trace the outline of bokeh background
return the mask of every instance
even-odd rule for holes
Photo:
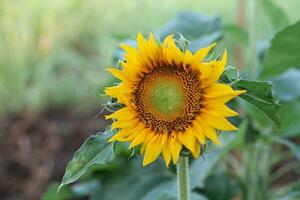
[[[105,71],[105,67],[117,65],[116,52],[118,44],[127,38],[134,38],[137,32],[148,33],[160,30],[181,12],[192,12],[196,14],[212,16],[219,16],[223,28],[221,46],[229,49],[230,64],[242,69],[246,62],[247,34],[248,30],[247,13],[247,0],[166,0],[162,1],[156,0],[84,0],[53,0],[49,1],[33,0],[0,0],[0,199],[7,200],[30,200],[41,199],[52,183],[61,180],[66,166],[76,150],[90,134],[104,130],[108,123],[103,118],[103,113],[99,115],[107,98],[102,95],[103,88],[112,83],[112,77]],[[272,0],[285,14],[288,20],[288,25],[300,20],[299,8],[300,4],[299,0]],[[258,41],[261,41],[259,48],[265,48],[273,33],[278,29],[268,17],[261,13],[259,18],[260,24]],[[299,177],[294,175],[286,178],[287,183]],[[54,194],[47,199],[57,199]]]

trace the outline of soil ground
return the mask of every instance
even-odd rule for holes
[[[98,132],[103,131],[108,122],[104,120],[102,116],[95,119],[96,112],[89,112],[81,113],[68,110],[55,109],[35,116],[29,116],[27,115],[15,117],[0,117],[0,200],[35,200],[40,199],[41,195],[45,190],[48,184],[53,181],[59,181],[63,175],[66,165],[71,159],[74,153],[89,135]]]

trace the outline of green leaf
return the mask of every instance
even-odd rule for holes
[[[279,99],[283,101],[291,101],[299,98],[300,96],[300,70],[296,69],[291,69],[286,72],[280,75],[273,78],[272,81],[275,86],[274,88],[275,94],[278,98]]]
[[[298,160],[300,160],[300,146],[287,139],[281,138],[280,138],[276,140],[279,144],[286,145],[284,146],[288,147]]]
[[[108,143],[108,138],[112,136],[112,131],[107,131],[102,134],[91,135],[84,143],[75,153],[73,158],[66,168],[66,172],[58,189],[58,191],[65,185],[74,182],[80,178],[89,168],[95,164],[104,164],[109,162],[114,159],[114,143]]]
[[[278,128],[280,127],[280,120],[278,115],[277,110],[278,105],[274,98],[272,93],[272,89],[273,85],[269,82],[263,81],[261,81],[239,80],[234,86],[238,89],[242,89],[247,90],[247,93],[240,95],[240,99],[241,98],[249,103],[253,105],[263,112],[267,117],[273,121]]]
[[[271,46],[268,50],[266,54],[266,58],[265,58],[263,63],[264,67],[260,76],[265,79],[278,74],[282,73],[290,68],[295,67],[300,68],[300,43],[298,42],[300,33],[300,20],[298,22],[285,28],[277,33],[274,37],[271,42]]]
[[[50,184],[47,189],[47,191],[43,195],[41,199],[44,200],[62,200],[69,199],[74,196],[71,191],[68,187],[63,188],[59,193],[56,192],[58,187],[59,187],[59,183],[55,183],[57,182]]]
[[[191,188],[202,187],[204,187],[205,181],[205,180],[210,174],[217,162],[221,157],[221,153],[222,153],[221,149],[215,149],[214,151],[206,154],[204,154],[204,160],[202,159],[198,159],[194,161],[191,165],[190,170],[190,184]]]
[[[248,43],[248,35],[246,31],[240,27],[239,27],[235,25],[231,24],[224,27],[224,37],[229,39],[230,41],[234,41],[235,43],[244,47],[247,47]]]
[[[289,24],[289,22],[288,18],[281,8],[279,6],[278,7],[274,1],[267,0],[263,0],[262,3],[263,10],[271,24],[274,29],[279,29]]]
[[[98,200],[100,196],[102,200],[106,200],[117,199],[128,200],[143,199],[147,194],[149,192],[157,186],[161,184],[166,183],[173,180],[176,176],[168,170],[162,160],[158,160],[154,163],[148,166],[144,167],[142,165],[141,157],[135,157],[124,163],[123,167],[114,173],[106,180],[102,182],[102,187],[96,192],[92,195],[91,200]]]
[[[283,104],[284,105],[280,106],[280,117],[282,120],[282,126],[280,130],[280,135],[289,137],[296,136],[300,135],[300,125],[299,121],[300,117],[300,101],[298,100],[295,101]]]
[[[220,17],[216,16],[206,16],[195,13],[189,12],[183,12],[178,14],[175,18],[170,21],[159,30],[158,33],[159,36],[164,39],[166,37],[171,34],[174,34],[178,32],[180,33],[186,38],[190,40],[198,39],[205,36],[219,32],[221,29],[221,21]]]

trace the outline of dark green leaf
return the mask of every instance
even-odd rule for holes
[[[300,21],[296,23],[285,28],[279,32],[274,37],[271,42],[271,46],[267,52],[266,57],[264,61],[264,67],[261,74],[262,78],[270,78],[270,77],[281,73],[293,67],[300,67],[300,43],[298,42],[300,33]]]
[[[275,30],[278,29],[279,29],[287,25],[288,25],[289,21],[287,17],[281,8],[279,6],[278,7],[274,1],[267,0],[263,0],[262,2],[264,14],[266,14],[272,26]]]
[[[236,83],[239,79],[239,72],[237,68],[232,66],[227,66],[224,71],[220,79],[225,83],[230,84],[231,84],[236,81]]]
[[[102,134],[93,135],[88,138],[80,148],[80,149],[76,151],[73,158],[66,168],[66,171],[58,191],[65,185],[74,182],[80,178],[89,168],[95,164],[104,164],[109,162],[114,159],[114,143],[108,143],[108,138],[111,137],[112,133],[111,131],[107,131]]]
[[[279,99],[283,101],[289,101],[297,99],[300,97],[300,70],[296,69],[291,69],[289,70],[283,74],[279,75],[272,79],[272,81],[275,86],[274,88],[275,94],[278,98]]]
[[[274,122],[277,127],[280,127],[280,120],[277,112],[277,108],[278,106],[274,98],[272,93],[272,89],[273,85],[269,82],[261,81],[239,80],[235,85],[238,89],[242,89],[247,90],[247,93],[242,94],[240,97],[245,100],[259,109]]]

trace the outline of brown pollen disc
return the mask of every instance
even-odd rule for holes
[[[141,121],[148,127],[159,133],[166,132],[170,133],[173,131],[183,131],[190,125],[197,114],[199,114],[201,107],[201,91],[200,82],[198,78],[198,74],[188,69],[183,69],[182,67],[170,66],[160,66],[154,68],[150,72],[142,74],[133,94],[133,100],[135,104]]]

